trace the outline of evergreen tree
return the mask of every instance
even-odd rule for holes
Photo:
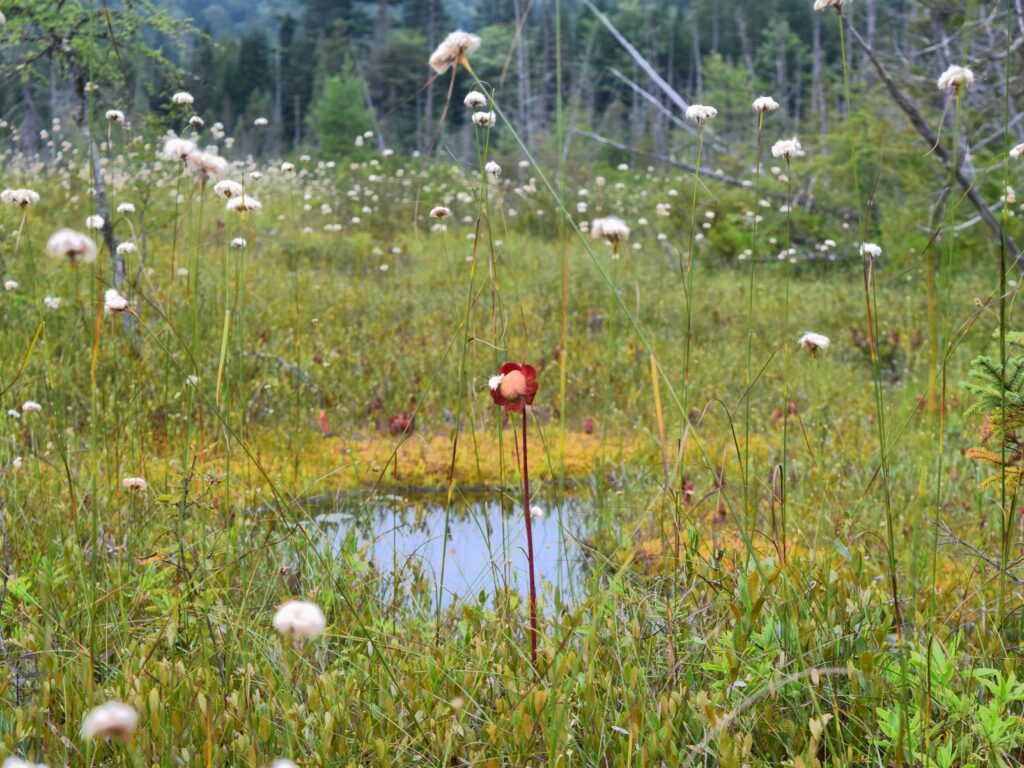
[[[371,114],[365,104],[363,88],[350,58],[346,58],[339,74],[333,75],[326,80],[323,91],[311,112],[311,126],[315,132],[322,151],[329,157],[353,152],[355,137],[363,132],[372,128]]]
[[[257,91],[269,89],[271,82],[270,52],[266,39],[262,32],[251,32],[242,38],[238,54],[237,64],[227,83],[229,95],[237,115],[245,112],[250,96]]]

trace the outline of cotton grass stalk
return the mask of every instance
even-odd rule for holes
[[[744,513],[748,530],[748,540],[753,536],[756,519],[751,503],[750,492],[751,465],[750,455],[751,398],[754,381],[753,376],[753,318],[754,314],[753,301],[755,290],[755,267],[758,250],[758,226],[760,217],[755,214],[752,220],[748,290],[746,373],[744,404]],[[765,117],[780,108],[778,102],[770,96],[761,96],[753,101],[751,106],[757,117],[756,132],[754,198],[755,202],[760,199],[760,181],[761,177],[763,132]]]
[[[782,438],[781,497],[780,507],[781,515],[782,559],[785,566],[788,556],[788,535],[787,524],[789,501],[788,429],[790,400],[788,370],[788,345],[785,341],[789,335],[789,320],[791,265],[788,257],[793,243],[792,228],[793,185],[792,159],[802,155],[802,149],[797,137],[790,139],[777,141],[772,148],[773,157],[784,159],[787,183],[786,212],[786,258],[784,262],[784,300],[783,304],[781,362],[783,392],[782,413],[783,422]]]

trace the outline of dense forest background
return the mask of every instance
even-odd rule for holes
[[[559,85],[566,129],[561,150],[567,156],[572,142],[582,142],[613,160],[625,154],[671,159],[691,138],[674,103],[650,79],[584,0],[286,0],[158,1],[142,10],[111,4],[114,16],[141,45],[111,46],[106,25],[96,24],[89,73],[109,71],[110,86],[94,92],[97,106],[124,109],[136,122],[166,116],[171,93],[182,88],[195,94],[194,111],[209,123],[219,121],[241,150],[255,154],[284,154],[312,145],[339,157],[357,150],[355,136],[374,129],[378,145],[404,152],[472,153],[472,134],[460,98],[472,85],[467,73],[460,72],[453,93],[459,98],[438,135],[451,76],[434,77],[426,62],[431,49],[451,30],[460,27],[478,33],[485,42],[473,58],[474,69],[489,85],[528,143],[553,153]],[[749,142],[752,96],[771,93],[782,105],[778,126],[825,135],[844,106],[839,29],[833,12],[814,13],[811,0],[597,0],[595,4],[671,87],[688,100],[714,104],[724,118],[715,122],[717,152],[734,140]],[[938,120],[945,102],[933,79],[951,63],[972,65],[980,78],[967,104],[978,113],[983,134],[1002,121],[1002,39],[1006,31],[1005,4],[954,0],[859,0],[846,4],[845,15],[913,98]],[[30,154],[40,148],[39,130],[75,109],[74,67],[54,49],[47,52],[45,6],[65,8],[58,37],[76,26],[63,0],[20,4],[7,10],[8,24],[19,19],[0,55],[0,117],[18,129],[18,141]],[[879,114],[888,110],[900,122],[863,51],[848,40],[852,91],[859,98],[878,98]],[[1016,0],[1016,16],[1009,21],[1016,33],[1024,29],[1021,1]],[[266,116],[270,129],[255,131],[253,120]],[[1014,111],[1010,128],[1019,135],[1021,126]],[[75,12],[87,17],[85,4],[74,4]],[[965,144],[979,138],[966,131]]]

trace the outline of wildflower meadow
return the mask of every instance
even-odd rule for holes
[[[0,758],[3,768],[440,766],[1005,767],[1024,765],[1024,322],[1019,308],[1024,170],[1024,11],[1019,0],[382,0],[178,0],[0,0]]]

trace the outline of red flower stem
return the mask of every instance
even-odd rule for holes
[[[537,659],[537,625],[536,592],[534,568],[534,556],[532,530],[532,519],[530,501],[527,442],[527,411],[524,406],[522,426],[524,510],[526,521],[527,544],[529,568],[531,661],[536,667]]]

